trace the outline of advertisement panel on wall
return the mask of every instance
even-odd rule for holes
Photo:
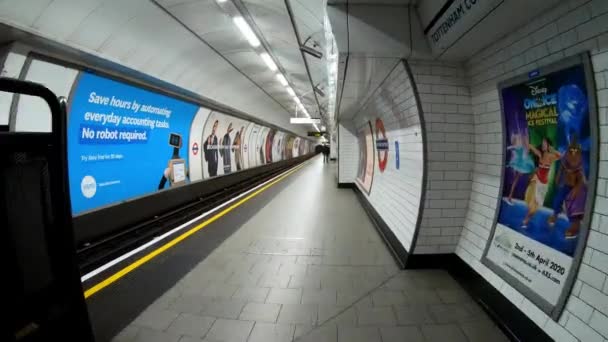
[[[301,140],[299,137],[295,137],[295,139],[293,143],[293,148],[292,153],[293,157],[298,157],[299,155],[299,151]]]
[[[68,132],[68,160],[70,191],[73,215],[104,206],[117,203],[188,182],[188,146],[191,123],[199,107],[194,105],[83,71],[74,86],[69,105]]]
[[[595,174],[597,166],[596,131],[597,124],[595,111],[593,82],[590,76],[587,56],[579,56],[500,84],[500,91],[504,121],[504,166],[500,201],[498,206],[497,221],[484,258],[485,263],[521,291],[546,312],[556,317],[571,286],[584,246],[589,226],[589,218],[595,185]]]
[[[274,155],[273,150],[275,138],[276,133],[278,132],[274,129],[269,129],[266,135],[265,139],[264,148],[265,164],[271,163],[274,161],[273,158]]]
[[[356,180],[360,187],[369,195],[372,186],[375,160],[374,159],[374,146],[372,126],[371,122],[367,122],[358,132],[359,151],[360,152],[358,172]]]
[[[213,112],[209,115],[202,134],[203,138],[202,148],[203,154],[203,167],[204,177],[208,178],[226,174],[243,169],[243,141],[242,137],[248,122],[238,118],[217,112]]]
[[[256,165],[250,165],[250,153],[253,148],[250,148],[251,144],[251,137],[253,133],[254,129],[256,125],[253,123],[249,122],[246,126],[245,130],[241,138],[242,140],[243,164],[243,168],[246,169]],[[257,129],[254,133],[257,134]]]

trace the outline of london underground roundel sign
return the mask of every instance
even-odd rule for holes
[[[378,154],[378,158],[379,168],[381,172],[385,172],[384,171],[387,165],[388,159],[388,149],[389,151],[388,139],[386,135],[386,131],[382,119],[378,118],[375,123],[376,143],[376,147]]]

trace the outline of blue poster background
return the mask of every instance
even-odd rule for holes
[[[502,98],[504,107],[506,144],[504,180],[498,222],[522,234],[569,256],[573,256],[577,245],[579,229],[573,229],[574,223],[580,224],[585,206],[590,165],[590,127],[589,108],[584,66],[578,65],[502,89]],[[536,181],[534,176],[539,174],[539,158],[526,148],[526,143],[541,151],[543,139],[547,139],[548,146],[558,155],[558,159],[550,163],[547,173],[546,192],[538,205],[538,211],[533,211],[527,224],[525,218],[531,211],[529,201],[533,199],[536,203],[540,198],[526,197],[529,185]],[[566,171],[564,167],[571,143],[580,149],[581,157],[580,170],[584,180],[578,191],[574,192],[564,183]],[[556,112],[556,117],[548,116],[549,120],[527,118],[527,112],[533,111],[537,108]],[[550,219],[553,215],[555,222],[551,224]],[[555,177],[561,171],[562,177]],[[567,235],[568,230],[574,233]]]
[[[194,116],[198,110],[198,106],[89,73],[83,72],[70,99],[68,123],[68,159],[70,192],[72,204],[72,211],[75,215],[83,212],[151,193],[157,191],[169,162],[174,156],[174,148],[168,144],[171,133],[182,135],[182,146],[179,150],[179,157],[187,162],[188,154],[189,131]],[[163,188],[167,188],[171,185],[167,181]]]

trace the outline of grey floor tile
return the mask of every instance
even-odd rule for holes
[[[277,274],[281,275],[298,276],[305,275],[308,267],[306,264],[286,263],[288,264],[281,264]]]
[[[416,286],[413,280],[410,276],[406,276],[405,273],[401,273],[396,276],[392,278],[384,284],[383,288],[390,290],[401,290],[406,291],[416,289]]]
[[[215,320],[214,318],[188,314],[180,314],[171,324],[166,331],[173,334],[180,335],[184,335],[201,338],[205,336]]]
[[[309,329],[306,331],[302,330],[303,333],[298,336],[296,327],[296,336],[294,341],[301,342],[337,342],[337,329],[335,325],[324,325],[326,326],[317,327]]]
[[[338,327],[338,342],[381,342],[381,338],[379,330],[377,327],[350,327],[347,326],[343,327]]]
[[[290,324],[282,324],[266,323],[256,322],[256,323],[247,342],[291,342],[293,339],[295,328],[295,326]]]
[[[417,289],[413,290],[407,290],[403,291],[406,299],[406,304],[421,304],[423,305],[438,304],[442,303],[441,299],[436,290],[432,289]]]
[[[205,297],[198,295],[184,295],[174,300],[169,306],[169,310],[179,313],[200,314],[205,306],[206,307],[209,303],[213,301],[213,298],[209,297]]]
[[[335,289],[315,289],[305,288],[303,291],[302,304],[336,304],[337,298],[337,294]]]
[[[272,288],[266,300],[267,303],[288,304],[298,304],[301,302],[302,294],[302,289],[290,289]]]
[[[322,257],[320,256],[298,256],[296,262],[298,264],[308,264],[317,265],[321,264],[322,260]]]
[[[215,341],[236,342],[245,342],[247,339],[255,323],[250,321],[245,321],[222,319],[217,319],[205,337],[205,340]]]
[[[154,330],[145,328],[141,328],[138,332],[133,342],[178,342],[181,336],[161,331]]]
[[[471,297],[467,294],[465,290],[461,288],[455,288],[451,289],[438,289],[437,292],[443,303],[451,304],[454,303],[463,303],[471,300]]]
[[[319,328],[311,324],[295,324],[294,341],[299,341],[298,339],[306,335],[314,329],[312,328]]]
[[[459,304],[438,304],[429,306],[429,310],[434,319],[438,323],[460,323],[475,320],[476,316],[464,306]]]
[[[435,322],[430,312],[426,306],[420,305],[408,305],[404,306],[396,306],[394,307],[397,318],[397,325],[411,325],[430,324]]]
[[[236,299],[216,298],[215,300],[207,304],[203,309],[201,313],[202,315],[219,318],[233,319],[237,319],[246,303],[245,301]]]
[[[444,325],[425,325],[421,326],[421,328],[423,335],[428,342],[443,342],[447,341],[456,342],[467,342],[467,339],[458,325],[454,324],[446,324]]]
[[[325,274],[321,276],[321,288],[333,288],[339,290],[350,290],[354,288],[354,283],[352,277],[345,275],[332,273],[330,274]]]
[[[278,319],[278,323],[297,324],[308,324],[312,325],[316,324],[317,320],[317,305],[307,304],[283,304]]]
[[[147,310],[138,316],[133,323],[135,326],[148,328],[159,331],[163,331],[177,318],[178,314],[172,311],[162,310]]]
[[[278,275],[263,275],[258,282],[258,287],[279,288],[287,288],[290,280],[290,275],[284,274]]]
[[[366,296],[366,292],[360,289],[347,289],[343,290],[337,290],[337,305],[342,306],[349,306],[361,302],[365,302],[369,303],[369,306],[372,306],[371,296]]]
[[[497,342],[505,342],[510,341],[495,324],[489,319],[483,319],[471,322],[461,323],[460,326],[463,331],[469,342],[484,342],[488,341]]]
[[[320,275],[313,276],[307,275],[292,275],[290,281],[288,285],[289,288],[320,289],[321,285]]]
[[[281,304],[263,303],[257,303],[251,302],[246,304],[241,313],[239,317],[240,320],[246,320],[264,322],[276,322],[279,312],[281,308]]]
[[[250,271],[253,274],[261,275],[264,274],[276,274],[278,271],[280,267],[280,263],[274,263],[270,261],[272,260],[266,260],[268,261],[259,262],[253,265]]]
[[[263,303],[270,292],[270,288],[254,287],[239,287],[232,297],[234,299],[242,300],[250,302],[256,302]]]
[[[370,325],[377,326],[395,326],[397,322],[393,308],[389,306],[390,307],[361,307],[357,308],[358,324],[364,326]]]
[[[183,335],[179,340],[179,342],[202,342],[201,338],[189,336]]]
[[[317,306],[319,307],[318,308],[317,325],[320,325],[325,321],[336,316],[341,312],[346,310],[347,308],[348,307],[322,303]]]
[[[354,307],[350,307],[334,316],[333,315],[324,320],[318,317],[318,325],[327,324],[332,324],[338,326],[357,326],[358,322],[356,310]],[[329,314],[326,311],[324,314],[325,315]],[[320,310],[319,315],[323,312]]]
[[[130,325],[126,327],[111,340],[113,342],[132,342],[135,338],[140,328]]]
[[[423,337],[420,329],[416,326],[411,326],[407,327],[384,327],[380,328],[381,338],[382,336],[382,342],[405,342],[403,341],[412,342],[424,342],[424,337]]]
[[[262,275],[261,273],[249,274],[251,273],[235,273],[225,281],[226,284],[234,285],[242,287],[251,287],[256,286],[258,282]]]
[[[372,300],[373,306],[385,306],[398,305],[402,305],[406,303],[406,298],[402,291],[384,290],[380,289],[372,292]]]
[[[325,255],[322,258],[322,264],[327,265],[350,265],[350,261],[348,252],[343,254]]]
[[[238,286],[224,283],[211,283],[201,291],[202,295],[207,297],[220,298],[231,298],[238,288]]]

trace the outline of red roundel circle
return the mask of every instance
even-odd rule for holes
[[[376,147],[378,155],[378,165],[381,172],[384,172],[388,162],[388,152],[389,148],[388,143],[388,139],[386,135],[386,131],[382,119],[378,118],[375,123],[376,143]]]
[[[193,155],[197,155],[199,151],[199,147],[197,142],[194,142],[192,146],[192,151]]]

